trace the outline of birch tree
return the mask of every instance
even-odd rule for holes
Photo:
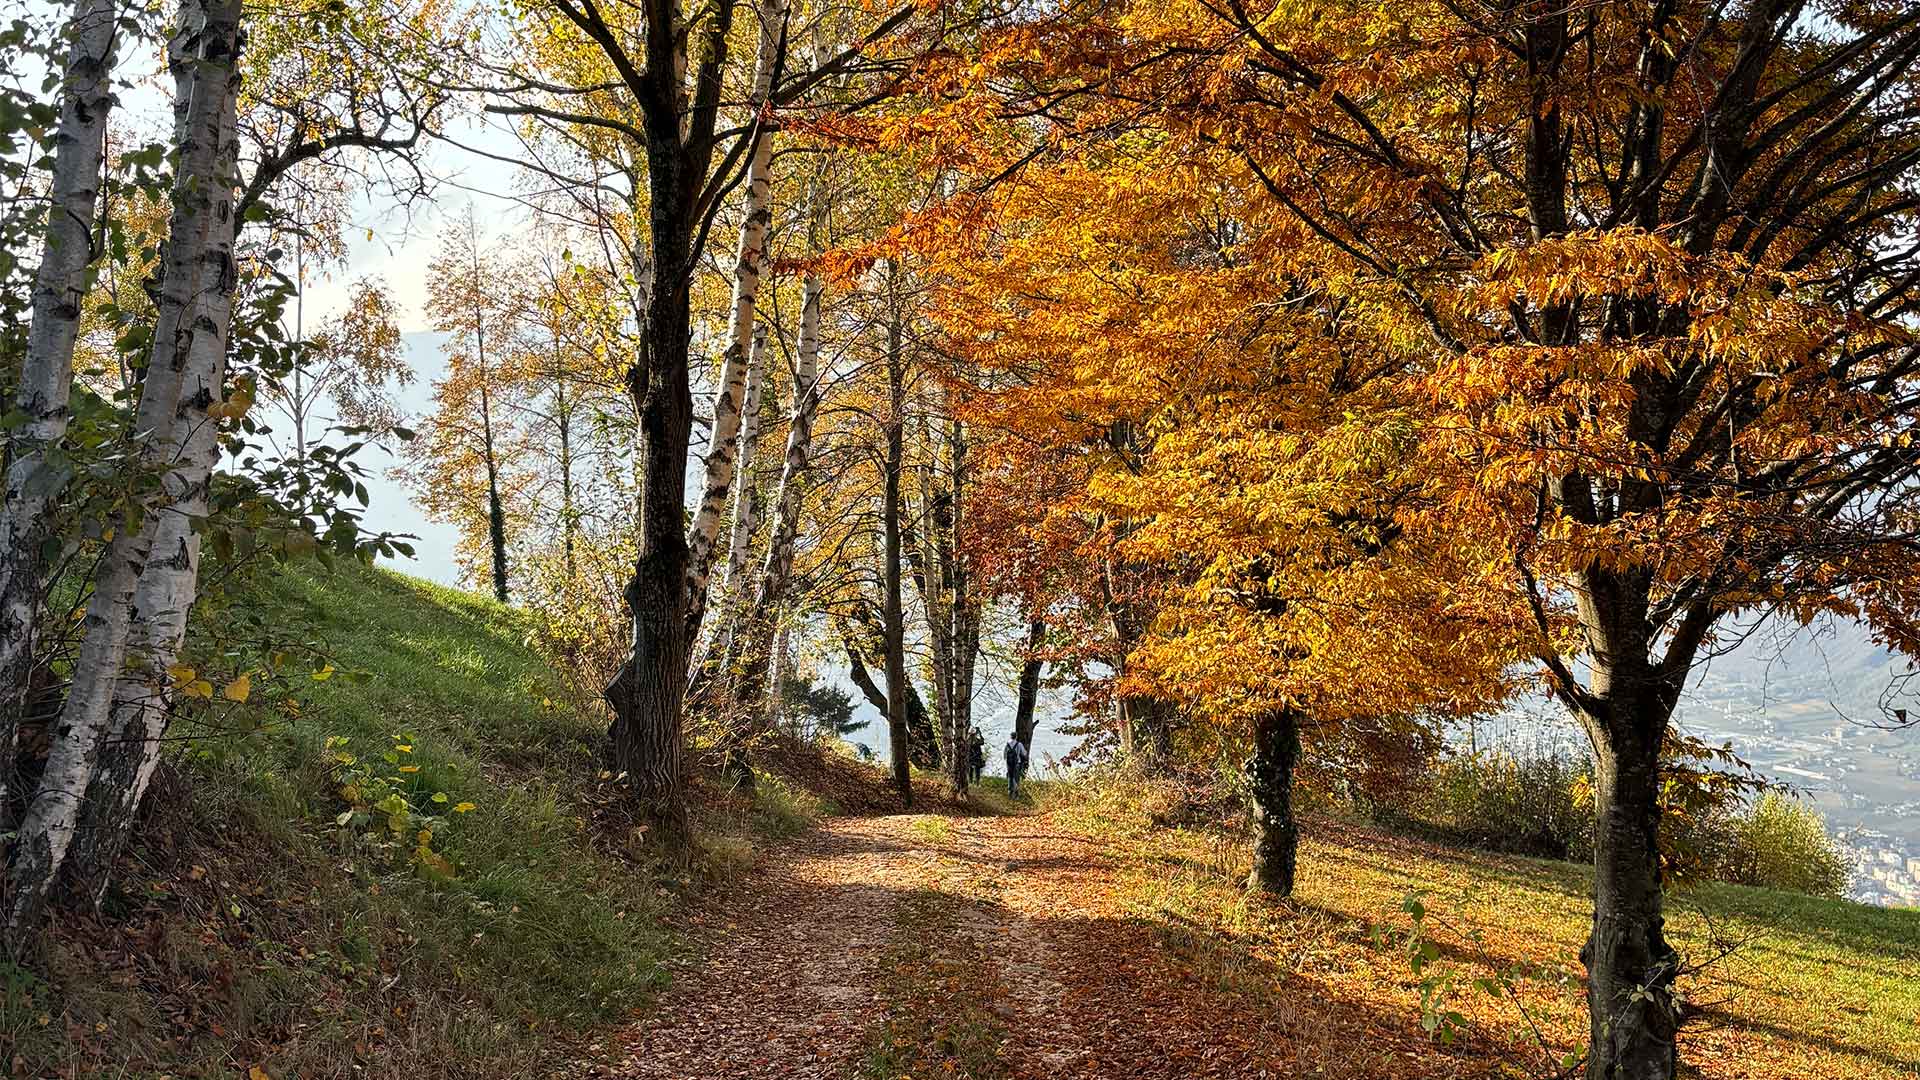
[[[802,279],[800,316],[792,378],[793,400],[766,551],[749,600],[741,612],[730,640],[725,668],[735,679],[733,698],[736,711],[747,716],[759,715],[764,701],[776,708],[780,696],[777,670],[769,683],[769,666],[779,666],[775,653],[783,646],[787,625],[781,610],[787,598],[808,474],[815,418],[821,399],[821,309],[824,286],[817,269],[809,267]],[[827,210],[823,186],[816,179],[809,194],[809,247],[818,245]]]
[[[140,464],[159,478],[107,538],[85,619],[85,636],[44,772],[20,825],[9,874],[8,930],[18,932],[37,917],[70,848],[104,739],[120,702],[164,700],[166,672],[150,666],[177,648],[176,621],[183,626],[197,564],[196,516],[203,516],[217,423],[227,407],[222,387],[236,276],[233,256],[241,6],[236,0],[185,0],[167,46],[173,78],[177,168],[168,238],[162,262],[156,326],[136,414]],[[134,611],[135,595],[155,606]],[[121,716],[149,718],[144,706]]]
[[[712,407],[713,418],[705,467],[705,487],[690,530],[689,619],[696,636],[707,605],[707,586],[716,552],[717,535],[730,490],[735,486],[736,463],[751,460],[744,452],[744,442],[757,420],[743,403],[760,380],[755,332],[755,317],[771,218],[772,133],[768,129],[770,95],[784,51],[787,17],[787,0],[764,0],[749,106],[754,110],[748,139],[743,217],[735,266],[728,336]]]
[[[64,32],[71,43],[61,81],[59,122],[53,136],[54,156],[41,260],[33,281],[31,318],[26,351],[10,410],[4,504],[0,504],[0,832],[10,826],[17,730],[25,707],[34,664],[35,635],[53,536],[52,517],[68,473],[58,446],[67,431],[75,346],[94,255],[92,233],[99,203],[105,136],[114,99],[111,82],[120,38],[120,12],[116,0],[76,0]]]
[[[756,526],[760,500],[757,477],[753,475],[760,434],[763,390],[765,385],[766,328],[763,324],[755,331],[744,394],[738,456],[741,464],[737,471],[727,559],[721,583],[722,589],[730,595],[739,591],[751,552],[751,539]]]

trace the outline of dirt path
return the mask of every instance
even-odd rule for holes
[[[697,968],[679,973],[654,1014],[626,1038],[619,1054],[595,1070],[597,1075],[624,1080],[691,1080],[707,1078],[841,1080],[849,1075],[875,1010],[874,969],[893,932],[900,888],[927,873],[928,854],[914,849],[905,826],[914,818],[849,817],[834,819],[780,846],[696,923],[700,960]]]
[[[1170,959],[1151,926],[1119,909],[1112,867],[1100,846],[1041,817],[898,816],[837,818],[776,849],[703,920],[699,966],[680,974],[654,1014],[631,1032],[596,1072],[609,1080],[834,1080],[936,1076],[926,1063],[957,1057],[973,1062],[938,1075],[1013,1080],[1157,1080],[1351,1074],[1351,1047],[1329,1046],[1301,1029],[1327,1029],[1324,1014],[1304,1025],[1286,1008],[1252,1008]],[[904,1053],[886,1069],[876,1063],[876,1045]]]

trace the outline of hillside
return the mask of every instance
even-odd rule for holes
[[[663,983],[674,940],[660,922],[669,897],[649,870],[598,842],[588,827],[597,721],[565,707],[563,691],[524,643],[525,627],[513,612],[489,601],[391,573],[358,569],[287,573],[260,615],[322,643],[338,672],[300,686],[300,719],[290,725],[263,711],[223,718],[237,734],[195,741],[174,757],[175,779],[156,791],[154,814],[107,897],[101,921],[67,919],[45,938],[45,978],[10,968],[0,1015],[0,1045],[16,1076],[233,1076],[257,1065],[272,1077],[378,1076],[453,1077],[524,1075],[556,1039],[628,1016]],[[433,815],[431,850],[451,865],[450,878],[418,856],[418,837],[335,822],[352,809],[342,790],[367,779],[355,769],[403,777],[409,802]]]
[[[600,1043],[591,1075],[607,1080],[776,1077],[1157,1080],[1266,1077],[1429,1078],[1557,1076],[1585,1038],[1579,945],[1585,934],[1589,875],[1579,867],[1440,849],[1325,818],[1310,819],[1296,898],[1275,904],[1247,900],[1243,846],[1217,831],[1151,828],[1110,794],[1055,786],[1037,814],[841,817],[781,848],[704,917],[707,961],[668,991],[654,1017]],[[1690,965],[1681,1048],[1694,1076],[1713,1078],[1907,1078],[1920,1058],[1920,992],[1907,976],[1920,961],[1920,915],[1748,889],[1709,886],[1676,896],[1670,928]],[[1414,975],[1413,948],[1431,949],[1429,967]],[[1417,936],[1407,900],[1421,902]]]
[[[707,792],[700,809],[707,842],[693,877],[668,876],[622,842],[595,793],[597,719],[571,711],[508,608],[398,575],[357,569],[285,577],[270,614],[326,643],[338,673],[305,686],[301,722],[191,744],[97,920],[68,917],[43,939],[44,976],[7,969],[0,1046],[14,1076],[344,1077],[817,1076],[1244,1076],[1257,1067],[1336,1076],[1494,1075],[1539,1064],[1513,997],[1475,990],[1475,979],[1506,978],[1556,1054],[1575,1046],[1581,1021],[1577,952],[1587,910],[1585,869],[1435,848],[1322,817],[1309,820],[1297,899],[1273,904],[1246,900],[1242,843],[1220,831],[1149,829],[1132,796],[1056,783],[1035,815],[989,793],[976,808],[1018,813],[902,816],[841,816],[809,829],[827,806],[808,786],[846,806],[879,805],[877,773],[795,754],[789,780],[770,775],[757,810]],[[1695,1014],[1683,1048],[1705,1077],[1905,1076],[1920,1057],[1920,915],[1720,885],[1677,894],[1674,931],[1689,959],[1712,962],[1684,983]],[[447,794],[430,843],[451,877],[419,857],[415,839],[339,825],[348,771],[339,755],[380,762],[392,750],[420,806]],[[1421,1031],[1423,987],[1408,965],[1406,896],[1422,893],[1441,1011],[1459,1013],[1459,1041],[1440,1043]]]

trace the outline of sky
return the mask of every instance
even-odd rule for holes
[[[383,281],[395,299],[406,356],[414,376],[412,383],[395,391],[400,407],[414,419],[431,408],[432,382],[443,373],[442,336],[432,330],[425,271],[438,249],[437,234],[446,222],[460,218],[469,204],[474,208],[483,244],[512,233],[524,220],[524,208],[512,199],[516,171],[503,163],[442,144],[428,150],[425,164],[437,183],[433,196],[401,207],[363,193],[353,201],[343,233],[348,251],[345,266],[330,268],[309,282],[303,302],[306,327],[314,327],[346,308],[350,286],[362,277]],[[457,535],[453,527],[428,521],[417,508],[405,486],[387,474],[398,459],[388,451],[372,447],[362,454],[370,497],[363,525],[370,530],[416,535],[415,557],[394,561],[393,568],[448,585],[461,584],[453,553]],[[508,135],[484,123],[474,121],[455,133],[459,141],[485,150],[505,152],[513,142]]]

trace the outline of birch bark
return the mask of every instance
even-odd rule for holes
[[[129,639],[138,621],[151,625],[143,633],[161,633],[172,612],[135,612],[136,595],[156,544],[190,525],[181,507],[204,506],[205,476],[190,458],[197,439],[214,426],[208,411],[218,400],[235,280],[232,252],[241,7],[238,0],[184,0],[169,42],[169,63],[176,85],[175,116],[179,163],[162,269],[153,344],[135,415],[141,465],[161,476],[158,490],[144,498],[138,521],[128,521],[108,539],[85,620],[85,635],[67,699],[54,731],[47,767],[20,825],[10,875],[9,930],[18,931],[38,917],[69,850],[123,679],[145,679],[148,673],[127,671]],[[160,577],[140,596],[158,599]],[[160,549],[160,559],[172,562],[180,552]]]
[[[720,523],[735,477],[738,446],[743,419],[742,401],[747,381],[758,292],[765,256],[769,223],[772,140],[767,130],[769,98],[784,43],[787,14],[787,0],[770,0],[763,6],[751,101],[758,112],[748,157],[745,204],[734,277],[729,339],[713,404],[713,423],[704,472],[704,486],[689,536],[688,617],[696,633],[704,615]]]
[[[132,830],[136,813],[157,765],[170,714],[173,680],[167,670],[177,664],[198,587],[202,525],[208,516],[211,479],[219,454],[217,406],[224,404],[234,279],[229,273],[203,286],[195,333],[190,340],[170,445],[177,451],[164,486],[168,501],[155,511],[149,552],[135,585],[123,665],[110,707],[107,732],[81,807],[81,822],[67,859],[71,879],[95,883],[97,897],[113,861]],[[229,264],[237,225],[229,211],[216,207],[205,251],[217,264]],[[236,174],[237,130],[235,109],[222,116],[220,168]]]
[[[786,631],[779,611],[790,577],[811,446],[813,420],[821,397],[819,367],[822,282],[811,270],[803,278],[801,319],[796,345],[793,402],[781,474],[774,502],[774,517],[767,549],[751,600],[730,643],[726,669],[740,672],[734,689],[734,705],[743,716],[756,714],[762,694],[771,693],[777,718],[782,687],[777,669],[769,690],[768,668],[778,634],[783,642]],[[824,206],[816,189],[814,219],[818,224]]]
[[[801,323],[798,336],[794,399],[782,469],[775,499],[775,518],[756,590],[753,618],[756,624],[767,619],[784,594],[791,573],[800,514],[807,484],[814,418],[821,399],[819,363],[822,281],[811,271],[804,278]]]
[[[119,46],[115,0],[76,0],[64,32],[71,42],[61,89],[61,113],[55,136],[47,225],[33,287],[28,346],[11,407],[25,420],[8,439],[4,503],[0,505],[0,833],[10,829],[17,728],[28,706],[39,606],[44,590],[56,498],[71,474],[57,448],[68,427],[73,358],[83,299],[88,292],[107,123],[114,100],[110,84]]]
[[[753,481],[752,470],[758,447],[762,390],[764,379],[766,329],[762,326],[754,333],[751,358],[747,370],[739,444],[739,481],[734,486],[734,505],[728,557],[721,584],[730,595],[740,590],[750,552],[752,533],[757,523],[758,497]]]

